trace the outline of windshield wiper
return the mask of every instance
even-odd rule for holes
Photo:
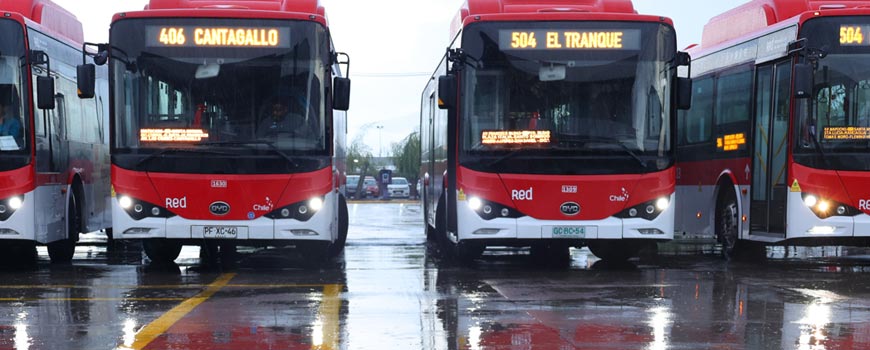
[[[289,164],[295,168],[300,168],[299,164],[292,159],[289,155],[284,152],[273,143],[275,142],[267,141],[257,141],[254,140],[250,141],[228,141],[200,142],[195,145],[206,145],[210,146],[215,145],[243,146],[262,145],[268,146],[270,150],[277,154],[286,160],[288,164]]]
[[[827,157],[820,143],[816,137],[815,132],[810,132],[809,135],[812,140],[813,149],[816,153],[821,159],[824,164],[828,169],[832,169]]]
[[[192,153],[205,154],[228,155],[232,155],[231,153],[214,151],[206,150],[188,149],[182,148],[166,148],[148,155],[144,158],[138,161],[135,166],[138,170],[143,165],[148,162],[158,157],[171,153]]]

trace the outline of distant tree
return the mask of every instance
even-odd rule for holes
[[[370,148],[363,142],[362,137],[357,137],[348,148],[347,161],[348,174],[356,174],[360,175],[360,179],[357,184],[355,191],[358,197],[361,197],[364,191],[364,182],[366,177],[372,169],[372,163],[373,157]]]
[[[393,160],[397,170],[392,175],[407,178],[411,186],[412,195],[416,195],[416,184],[419,178],[419,174],[421,161],[421,146],[419,133],[415,131],[398,143],[392,145]]]

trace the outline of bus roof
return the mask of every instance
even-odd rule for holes
[[[711,47],[741,37],[795,17],[809,11],[842,9],[864,7],[870,7],[870,1],[864,0],[754,0],[725,12],[710,19],[703,29],[701,47]]]
[[[663,17],[638,15],[631,0],[465,0],[453,21],[450,34],[452,40],[464,25],[470,24],[472,20],[498,20],[515,20],[534,16],[536,20],[633,20],[656,21],[672,24],[671,20]]]
[[[242,9],[272,11],[297,12],[323,15],[323,7],[318,0],[151,0],[145,8],[154,10],[161,9],[192,9],[196,8],[207,9]]]
[[[41,29],[49,31],[54,35],[61,36],[80,44],[84,42],[84,38],[82,24],[73,14],[62,7],[49,0],[0,0],[0,10],[9,13],[17,13],[35,23],[41,26]]]

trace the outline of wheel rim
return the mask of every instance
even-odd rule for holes
[[[729,254],[735,246],[738,238],[738,220],[737,205],[733,201],[729,201],[723,207],[721,211],[720,226],[722,234],[722,243]]]

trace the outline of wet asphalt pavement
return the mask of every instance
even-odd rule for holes
[[[535,265],[526,251],[494,250],[469,268],[442,263],[426,243],[418,204],[350,204],[351,227],[344,259],[319,269],[306,268],[292,249],[239,249],[238,260],[226,263],[201,261],[197,247],[186,247],[174,266],[150,266],[135,245],[105,247],[98,235],[78,247],[73,265],[50,265],[45,250],[41,248],[38,265],[30,267],[5,267],[0,273],[0,349],[548,349],[869,349],[870,341],[870,250],[836,247],[805,249],[770,248],[767,262],[723,261],[712,247],[661,247],[660,252],[626,264],[606,264],[584,249],[573,250],[570,266],[558,268]]]

